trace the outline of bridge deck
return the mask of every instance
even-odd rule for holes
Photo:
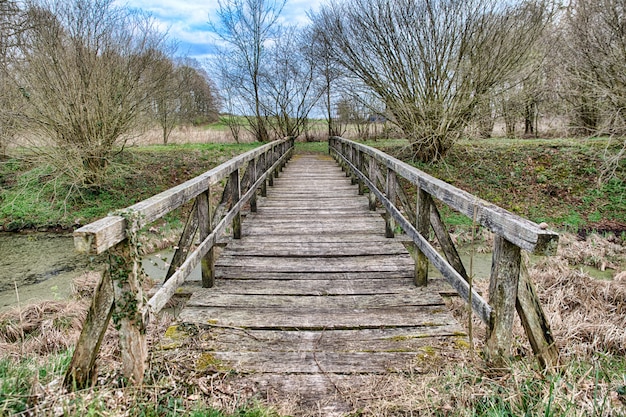
[[[331,414],[344,392],[358,382],[367,384],[367,377],[395,372],[411,372],[415,366],[415,360],[427,350],[465,333],[445,306],[435,286],[417,288],[412,283],[414,263],[401,241],[384,237],[385,224],[380,212],[369,211],[367,197],[359,196],[358,191],[331,158],[324,155],[295,155],[272,187],[268,188],[268,196],[259,200],[257,213],[250,213],[244,221],[242,239],[230,241],[217,261],[215,288],[196,290],[179,316],[179,322],[209,327],[211,336],[206,348],[220,365],[240,372],[255,381],[263,392],[300,395],[300,403],[326,402],[331,407],[324,413]]]

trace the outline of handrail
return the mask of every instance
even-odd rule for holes
[[[339,137],[329,137],[329,152],[360,182],[359,193],[366,187],[370,190],[370,209],[375,209],[376,198],[387,211],[387,237],[393,237],[394,222],[412,239],[417,249],[415,285],[427,285],[428,259],[437,268],[461,297],[471,304],[473,310],[487,326],[487,356],[493,359],[502,358],[510,348],[514,315],[517,310],[535,353],[543,366],[554,366],[558,360],[558,354],[546,320],[531,282],[522,264],[520,249],[539,255],[552,255],[556,253],[559,237],[556,233],[429,175],[377,149]],[[437,199],[457,211],[462,213],[493,232],[495,236],[488,302],[470,286],[468,276],[456,249],[442,221],[433,199]],[[398,181],[398,176],[417,188],[417,201],[415,207],[409,207],[408,199]],[[427,241],[427,234],[432,226],[446,259]],[[404,214],[397,204],[404,206]],[[386,174],[382,172],[381,167],[386,169]],[[410,216],[411,222],[404,215]]]
[[[353,149],[371,156],[382,164],[407,180],[440,200],[457,211],[472,218],[476,209],[476,221],[496,234],[505,238],[519,247],[533,254],[550,256],[556,254],[559,235],[552,231],[544,229],[537,224],[453,186],[374,148],[338,137],[332,137],[331,142],[349,144]]]
[[[264,196],[267,182],[270,186],[293,152],[294,138],[288,137],[265,145],[242,154],[186,182],[97,221],[82,227],[74,232],[75,247],[80,251],[96,254],[109,252],[109,264],[97,287],[70,364],[65,375],[64,385],[69,389],[80,389],[90,384],[97,354],[105,332],[112,317],[119,331],[123,374],[131,383],[142,384],[147,354],[145,328],[150,319],[162,309],[195,267],[202,261],[202,284],[206,287],[213,287],[215,258],[212,247],[230,224],[236,239],[241,236],[241,208],[250,202],[250,211],[256,211],[256,194],[259,189]],[[135,255],[137,249],[130,240],[143,227],[195,198],[194,206],[184,229],[164,283],[148,302],[144,301],[139,261]],[[224,179],[229,179],[223,191],[220,205],[211,210],[211,188]],[[191,248],[196,232],[201,242],[192,252]],[[246,170],[242,176],[240,171],[245,166]]]
[[[140,228],[151,223],[196,197],[209,187],[228,177],[233,171],[242,167],[247,163],[270,151],[274,151],[284,144],[288,144],[293,147],[293,138],[288,138],[281,140],[275,141],[252,150],[238,156],[200,175],[181,184],[131,206],[121,211],[126,212],[136,213],[137,223],[134,227]],[[124,217],[120,215],[111,215],[79,228],[73,233],[75,248],[80,252],[95,254],[99,254],[112,247],[126,238],[127,223]]]

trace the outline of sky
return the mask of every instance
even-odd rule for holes
[[[179,42],[179,55],[184,55],[201,60],[206,57],[211,55],[213,51],[214,39],[209,30],[208,23],[210,19],[215,21],[218,7],[217,0],[119,0],[118,4],[140,9],[150,13],[158,22],[161,30],[168,30],[169,36]],[[323,0],[288,0],[280,17],[281,23],[289,24],[306,25],[308,21],[307,14],[308,10],[316,10]]]

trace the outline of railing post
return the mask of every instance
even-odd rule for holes
[[[208,190],[198,196],[196,206],[199,231],[199,238],[201,242],[213,231],[214,226],[212,223],[210,200],[210,187]],[[202,283],[202,288],[210,288],[214,286],[215,278],[215,269],[214,265],[215,261],[214,251],[214,247],[211,247],[205,256],[201,259]]]
[[[268,169],[267,156],[267,152],[265,152],[261,154],[259,158],[260,167],[263,171],[264,172]],[[260,193],[262,197],[267,197],[267,176],[266,178],[261,185],[261,188]]]
[[[356,156],[356,163],[355,165],[360,172],[364,174],[364,169],[363,154],[361,151],[357,151]],[[358,194],[360,195],[364,195],[365,189],[365,185],[364,181],[360,180],[358,182]]]
[[[266,169],[269,169],[274,164],[275,160],[274,147],[272,147],[272,148],[268,150],[268,155],[269,157],[267,161],[267,165]],[[274,184],[274,179],[275,175],[274,172],[268,172],[267,181],[269,186],[273,186]]]
[[[232,189],[231,188],[232,204],[233,208],[240,200],[241,196],[241,191],[240,170],[236,168],[230,175],[230,182]],[[233,231],[233,239],[241,239],[241,214],[239,210],[234,218],[232,223]]]
[[[377,183],[376,176],[376,162],[374,157],[370,155],[369,162],[368,171],[370,180],[375,188]],[[369,211],[376,211],[376,196],[372,190],[369,190],[368,201],[369,199]]]
[[[257,182],[258,176],[258,167],[257,158],[255,158],[249,163],[252,164],[252,167],[250,183],[250,187],[253,187],[256,182]],[[256,190],[252,195],[250,199],[250,211],[253,212],[257,212],[257,201]]]
[[[520,248],[499,235],[495,235],[489,292],[489,303],[493,309],[493,322],[487,329],[487,339],[485,348],[487,359],[497,365],[502,365],[505,358],[509,356],[512,339],[512,333],[516,308],[516,303],[521,261],[521,253]]]
[[[394,205],[396,204],[396,184],[397,186],[396,175],[392,169],[388,168],[386,178],[386,195],[388,200]],[[391,214],[387,212],[386,217],[386,227],[385,236],[388,238],[393,238],[395,235],[395,223]]]
[[[275,145],[272,150],[273,154],[273,164],[277,162],[280,158],[280,153],[278,147],[280,145]],[[281,167],[279,163],[278,165],[274,171],[274,178],[278,178],[280,173]]]
[[[131,247],[130,239],[126,238],[109,250],[109,262],[110,274],[113,285],[115,304],[112,317],[115,325],[119,331],[122,366],[122,373],[132,384],[141,385],[143,381],[147,356],[147,344],[145,332],[145,325],[141,313],[143,309],[144,301],[141,278],[141,266],[137,256],[132,256],[136,248]]]
[[[416,230],[427,240],[430,229],[430,202],[429,195],[423,190],[421,188],[418,182],[417,189],[417,195]],[[414,278],[416,286],[426,286],[428,281],[428,273],[429,261],[425,254],[416,246],[415,247],[417,257],[415,265],[415,276]]]

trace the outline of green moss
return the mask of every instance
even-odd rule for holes
[[[169,350],[178,348],[182,346],[185,340],[189,337],[189,333],[181,329],[181,327],[177,325],[171,325],[166,331],[163,338],[159,343],[158,348],[162,350]]]
[[[223,362],[217,358],[216,358],[214,354],[207,352],[203,352],[200,356],[196,361],[195,365],[195,369],[199,372],[213,371],[214,372],[228,372],[232,370],[230,367],[225,366]]]

